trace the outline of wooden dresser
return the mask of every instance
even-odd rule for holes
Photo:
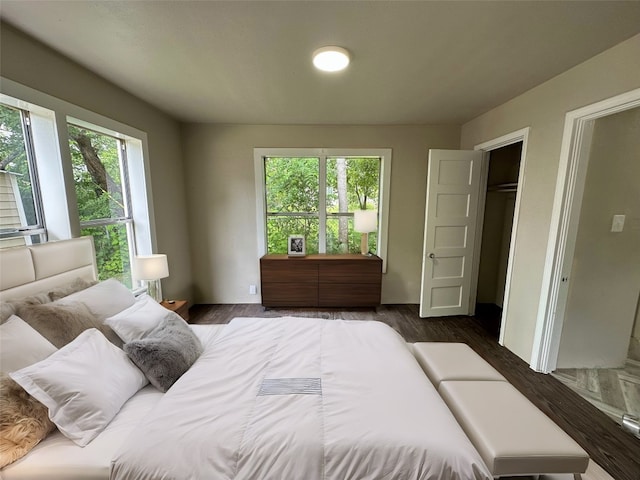
[[[266,307],[374,307],[380,304],[382,269],[382,260],[376,256],[365,256],[358,254],[343,254],[339,255],[321,254],[310,255],[303,257],[290,257],[283,255],[272,254],[263,256],[260,260],[262,305]]]

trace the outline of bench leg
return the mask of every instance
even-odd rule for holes
[[[574,473],[574,480],[581,480],[582,478],[581,474],[579,473]]]

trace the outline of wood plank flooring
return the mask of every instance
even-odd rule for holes
[[[601,466],[616,480],[640,480],[640,440],[622,429],[610,418],[551,375],[539,374],[530,369],[527,363],[497,343],[494,336],[474,317],[453,317],[420,319],[417,305],[384,305],[375,310],[293,309],[275,309],[265,310],[261,305],[253,304],[237,305],[194,305],[190,310],[191,323],[210,324],[225,324],[235,317],[279,317],[284,315],[332,319],[375,320],[388,324],[398,332],[409,342],[426,341],[463,342],[469,345],[504,376],[533,403],[571,436],[587,451],[591,458]]]

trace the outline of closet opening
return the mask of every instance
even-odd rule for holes
[[[484,329],[497,340],[500,336],[509,254],[515,209],[516,198],[519,182],[519,174],[523,143],[522,141],[489,151],[487,186],[485,197],[477,288],[475,315]]]

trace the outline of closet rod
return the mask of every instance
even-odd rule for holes
[[[514,182],[510,183],[505,183],[492,185],[488,186],[488,191],[505,192],[516,192],[517,190],[518,183],[517,182]]]
[[[517,188],[489,188],[488,191],[498,193],[506,193],[517,192]]]

